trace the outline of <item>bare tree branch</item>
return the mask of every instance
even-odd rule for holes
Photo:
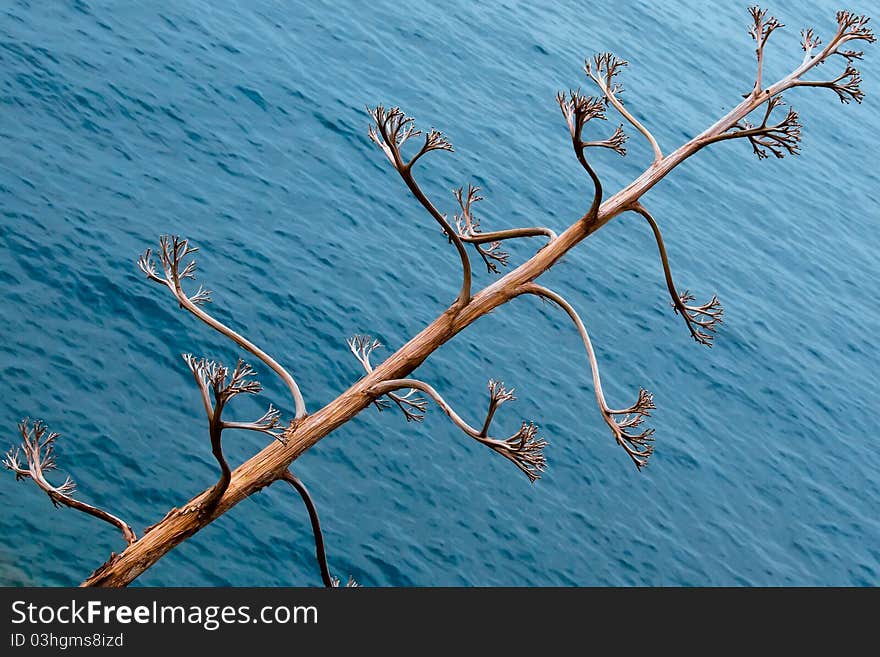
[[[212,328],[224,335],[261,360],[277,374],[287,385],[295,403],[295,418],[300,419],[307,414],[305,403],[299,388],[292,376],[276,361],[253,343],[217,320],[204,311],[201,306],[211,301],[210,292],[200,286],[195,294],[189,296],[183,291],[182,284],[183,279],[194,279],[196,264],[194,259],[184,264],[184,259],[198,251],[197,247],[190,246],[188,241],[175,235],[162,235],[160,239],[158,258],[164,274],[159,274],[152,256],[152,249],[148,249],[138,258],[138,266],[150,280],[163,285],[169,289],[182,307]]]
[[[460,188],[454,190],[455,197],[461,209],[461,213],[454,216],[459,236],[463,242],[473,244],[486,265],[490,273],[499,274],[498,265],[507,267],[510,253],[500,250],[501,242],[508,239],[534,237],[549,237],[548,243],[557,237],[555,232],[548,228],[540,227],[533,227],[487,232],[482,232],[480,221],[474,214],[472,208],[473,204],[484,199],[479,195],[480,188],[469,184],[467,194]]]
[[[605,102],[613,105],[618,112],[646,138],[651,145],[654,155],[654,165],[663,159],[663,155],[657,142],[651,132],[628,111],[618,97],[623,90],[622,85],[613,81],[622,68],[628,65],[627,61],[618,58],[609,52],[595,54],[592,59],[585,60],[584,70],[588,77],[597,85],[604,95]],[[619,128],[612,137],[610,142],[619,141],[618,146],[608,145],[624,155],[625,151],[621,148],[625,137]]]
[[[573,148],[579,162],[591,178],[594,186],[594,195],[590,206],[586,213],[581,217],[581,221],[589,225],[595,221],[602,201],[603,191],[601,181],[586,159],[584,150],[591,145],[596,146],[598,142],[586,142],[582,139],[584,126],[593,119],[606,120],[604,104],[600,101],[590,96],[583,96],[578,90],[568,92],[559,92],[556,98],[568,126]]]
[[[754,22],[749,29],[749,33],[756,43],[757,70],[756,79],[752,94],[756,96],[762,91],[763,61],[764,49],[766,43],[773,31],[785,26],[774,17],[767,15],[767,10],[764,10],[757,6],[753,6],[748,9]]]
[[[568,315],[578,329],[586,350],[591,369],[595,393],[603,418],[611,430],[618,444],[625,450],[639,470],[645,466],[653,451],[654,429],[638,429],[645,418],[650,416],[650,411],[655,408],[652,394],[641,388],[637,400],[631,407],[618,410],[610,408],[605,399],[602,387],[598,364],[589,336],[583,323],[576,311],[564,298],[555,292],[535,283],[528,283],[522,287],[522,292],[535,295],[553,302],[560,306]]]
[[[533,422],[523,422],[519,430],[507,439],[492,439],[487,435],[495,410],[506,401],[514,399],[512,392],[505,389],[502,382],[489,381],[490,400],[489,409],[482,430],[477,430],[462,419],[432,386],[422,381],[408,378],[387,380],[372,386],[368,392],[372,395],[378,396],[400,389],[417,389],[432,398],[437,404],[464,433],[510,460],[533,482],[540,478],[546,466],[546,460],[542,450],[549,444],[544,440],[537,437],[537,428]]]
[[[715,295],[708,303],[698,306],[686,305],[688,301],[693,301],[694,297],[687,290],[679,294],[674,284],[664,243],[659,227],[653,217],[641,203],[636,203],[630,210],[639,214],[647,221],[651,228],[657,244],[664,272],[666,284],[672,300],[672,304],[676,314],[680,314],[684,320],[692,336],[698,343],[711,347],[715,332],[718,324],[722,323],[723,308]]]
[[[259,382],[252,378],[256,373],[250,366],[240,359],[232,373],[222,364],[202,358],[196,358],[190,354],[183,354],[183,358],[190,370],[199,388],[208,421],[212,452],[221,470],[220,478],[197,507],[192,508],[203,513],[210,512],[229,486],[231,475],[231,470],[224,456],[222,446],[222,432],[226,429],[240,429],[264,433],[283,443],[285,439],[280,426],[280,412],[270,405],[265,414],[256,421],[248,423],[223,421],[222,415],[226,405],[231,399],[240,394],[257,394],[263,390]]]
[[[403,414],[407,422],[420,422],[424,419],[428,401],[416,394],[418,390],[412,389],[403,394],[397,394],[393,392],[386,393],[386,397],[395,403]],[[350,349],[369,375],[374,370],[370,361],[371,353],[382,346],[380,342],[367,335],[355,335],[347,340]],[[377,409],[381,412],[389,407],[389,403],[378,396],[373,402]]]
[[[461,260],[463,275],[461,290],[457,299],[457,305],[464,306],[470,301],[472,278],[471,267],[466,250],[460,237],[447,220],[421,190],[412,173],[412,168],[418,159],[428,152],[436,150],[453,152],[453,147],[439,131],[431,129],[425,136],[423,145],[410,160],[406,160],[400,150],[404,143],[413,137],[422,135],[422,130],[415,130],[414,119],[405,115],[397,106],[386,110],[383,105],[367,109],[375,124],[369,126],[368,132],[370,139],[380,147],[414,196],[442,228],[450,242],[454,244]]]
[[[17,480],[30,479],[42,490],[46,493],[55,507],[64,506],[77,510],[97,518],[118,528],[129,546],[139,540],[129,525],[113,514],[74,498],[76,483],[68,476],[60,486],[53,485],[45,478],[45,473],[56,469],[57,465],[54,447],[59,434],[55,432],[49,432],[45,423],[41,420],[31,421],[26,418],[17,425],[22,442],[20,446],[10,448],[3,460],[3,465],[15,474]],[[22,456],[26,465],[22,463]]]
[[[865,17],[840,11],[837,34],[823,48],[816,34],[805,30],[803,46],[807,57],[792,72],[757,93],[750,93],[705,130],[655,162],[616,194],[603,200],[601,184],[584,157],[585,148],[596,145],[622,151],[621,137],[613,136],[603,144],[584,141],[581,136],[586,121],[604,115],[605,101],[584,98],[577,91],[557,98],[568,123],[576,156],[595,184],[594,198],[589,210],[523,264],[471,297],[469,273],[465,276],[465,294],[382,363],[373,368],[365,352],[367,374],[326,405],[285,430],[286,444],[274,442],[235,469],[230,485],[211,511],[203,514],[170,513],[151,530],[112,561],[99,568],[84,582],[84,586],[124,586],[132,581],[172,549],[261,488],[284,477],[284,473],[299,456],[385,394],[401,389],[426,391],[427,385],[407,377],[430,355],[476,321],[526,292],[560,304],[575,324],[587,349],[600,408],[616,439],[640,468],[651,453],[651,431],[638,428],[654,407],[650,394],[642,390],[633,406],[618,410],[609,408],[602,394],[595,357],[586,330],[572,307],[561,296],[536,284],[535,280],[566,256],[574,247],[622,213],[631,210],[642,197],[683,162],[719,138],[756,137],[752,148],[766,151],[770,145],[782,152],[791,152],[797,144],[796,118],[791,115],[773,126],[766,119],[752,135],[742,123],[752,113],[766,104],[770,111],[779,103],[771,100],[799,83],[810,70],[838,55],[850,63],[861,58],[861,52],[844,49],[844,44],[857,40],[870,42],[874,39]],[[377,112],[386,123],[383,137],[377,126],[371,135],[400,171],[431,150],[449,150],[449,145],[437,132],[430,133],[414,158],[404,164],[399,146],[416,133],[400,112]],[[543,441],[535,439],[533,424],[525,425],[510,445],[489,445],[512,460],[520,458],[519,468],[532,471],[530,479],[543,469]],[[463,423],[448,405],[440,404],[444,411],[469,429],[468,435],[486,441],[492,418],[488,417],[481,432]],[[500,385],[490,391],[490,416],[509,392]],[[608,58],[602,79],[613,95],[619,92],[608,72],[621,66]],[[431,214],[444,222],[448,237],[457,242],[465,271],[469,272],[462,240],[451,233],[443,215]],[[206,300],[207,293],[197,293],[187,299],[193,306]],[[145,257],[143,267],[154,279],[163,282]],[[764,43],[768,35],[762,24],[759,32]],[[713,310],[712,302],[696,309]],[[686,293],[678,298],[684,304],[690,297]],[[195,505],[207,492],[193,499]],[[840,78],[840,86],[852,85]],[[186,265],[181,272],[193,274]]]
[[[316,558],[324,585],[328,588],[339,587],[340,581],[330,574],[323,535],[317,510],[315,505],[306,487],[294,473],[288,469],[284,473],[281,478],[292,486],[299,494],[308,512],[313,532],[316,552]],[[351,587],[360,586],[351,576],[346,586]]]
[[[783,158],[785,154],[798,155],[801,136],[801,129],[798,113],[790,108],[784,118],[778,123],[769,125],[768,121],[774,109],[785,105],[781,95],[768,97],[767,104],[761,124],[756,127],[744,119],[738,122],[728,131],[722,134],[716,135],[706,140],[706,145],[725,140],[740,138],[747,138],[751,144],[754,152],[760,159],[767,159],[771,153],[777,158]]]

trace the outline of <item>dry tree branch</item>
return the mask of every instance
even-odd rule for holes
[[[196,358],[190,354],[183,354],[183,358],[190,370],[198,386],[208,421],[212,452],[221,470],[220,478],[200,503],[190,508],[201,513],[211,512],[228,487],[231,479],[231,470],[222,451],[222,432],[226,429],[237,429],[254,431],[266,434],[283,443],[285,438],[280,427],[280,412],[271,405],[261,418],[249,423],[224,421],[222,415],[226,405],[231,399],[240,394],[258,394],[263,390],[259,382],[252,378],[256,373],[250,366],[240,359],[230,375],[228,368],[219,363],[202,358]]]
[[[422,135],[422,130],[415,130],[414,119],[405,115],[399,108],[393,107],[387,110],[381,104],[373,108],[367,109],[375,124],[369,126],[368,133],[371,140],[379,146],[414,196],[442,228],[450,242],[454,244],[461,260],[463,275],[462,286],[456,302],[460,307],[466,305],[471,298],[472,275],[470,262],[464,245],[458,234],[420,188],[412,173],[412,168],[418,159],[428,152],[436,150],[453,152],[453,146],[439,131],[432,129],[424,136],[424,143],[412,158],[406,160],[401,152],[401,148],[410,138]]]
[[[767,159],[771,153],[777,158],[783,158],[785,154],[796,155],[800,153],[799,146],[801,138],[801,126],[798,113],[790,108],[784,118],[776,124],[768,125],[768,121],[774,109],[785,105],[781,95],[768,97],[767,104],[761,124],[756,127],[744,119],[736,123],[731,129],[724,133],[706,140],[706,145],[725,140],[740,138],[747,138],[751,144],[754,152],[760,159]]]
[[[501,382],[489,381],[490,398],[489,409],[481,430],[477,430],[462,419],[432,386],[415,378],[385,380],[369,388],[368,393],[372,396],[380,396],[399,389],[416,389],[431,397],[459,428],[470,437],[505,457],[515,465],[533,482],[540,478],[546,466],[546,460],[542,450],[549,444],[545,440],[537,437],[537,426],[531,422],[522,422],[520,429],[507,439],[495,439],[487,436],[494,414],[498,407],[506,401],[513,400],[513,390],[506,390]]]
[[[427,406],[427,401],[415,393],[419,392],[413,388],[402,394],[390,392],[385,395],[395,403],[403,414],[407,422],[420,422],[424,419]],[[373,370],[370,358],[373,351],[383,346],[380,342],[367,335],[355,335],[347,340],[350,349],[369,375]],[[384,399],[378,397],[372,401],[380,413],[391,405]]]
[[[861,76],[859,72],[853,65],[853,60],[862,60],[864,52],[841,47],[852,41],[863,41],[870,44],[877,41],[869,25],[870,18],[847,11],[839,11],[836,16],[838,28],[834,36],[818,55],[813,56],[813,51],[821,45],[822,41],[815,34],[812,28],[802,31],[802,48],[805,53],[804,64],[816,65],[835,55],[846,59],[847,65],[843,73],[833,79],[822,81],[803,80],[798,75],[790,86],[803,87],[818,87],[829,88],[835,92],[842,103],[846,104],[853,100],[858,104],[863,100],[864,94],[860,88]]]
[[[748,9],[753,19],[753,23],[749,29],[749,33],[756,43],[756,50],[757,66],[756,81],[751,95],[757,96],[762,90],[763,63],[764,55],[764,48],[766,43],[773,31],[785,26],[773,16],[767,16],[767,10],[764,10],[757,6],[753,6]]]
[[[182,288],[182,280],[195,278],[196,263],[194,259],[185,264],[184,259],[198,251],[198,247],[192,247],[187,240],[175,235],[162,235],[159,240],[160,246],[157,256],[164,275],[158,273],[151,249],[147,249],[139,258],[137,262],[140,269],[150,280],[165,286],[171,291],[181,306],[202,321],[260,359],[282,379],[289,389],[295,404],[295,419],[300,419],[307,414],[305,403],[299,388],[292,376],[281,365],[265,352],[250,341],[212,317],[200,307],[211,301],[210,292],[200,286],[194,295],[187,295]]]
[[[596,220],[603,196],[603,190],[601,181],[586,159],[585,148],[598,145],[602,142],[583,141],[583,130],[586,124],[593,119],[606,120],[604,104],[600,101],[590,96],[583,96],[578,89],[568,92],[558,92],[556,99],[568,126],[572,144],[578,161],[590,177],[594,187],[593,199],[587,212],[581,217],[581,221],[589,225],[593,224]],[[625,151],[617,150],[618,153],[625,154]]]
[[[3,460],[3,465],[14,473],[17,480],[30,479],[42,490],[46,493],[55,507],[64,506],[80,511],[104,521],[118,528],[129,546],[138,540],[130,525],[111,513],[76,499],[72,496],[76,490],[76,483],[68,476],[60,486],[53,485],[45,478],[45,473],[56,469],[55,443],[60,434],[53,432],[48,432],[46,424],[41,420],[31,421],[26,418],[17,425],[23,442],[20,446],[10,448]],[[21,461],[23,455],[26,467]]]
[[[430,355],[469,326],[523,293],[535,294],[560,304],[577,326],[591,361],[594,383],[598,383],[598,372],[591,344],[579,317],[561,296],[536,284],[535,280],[566,256],[574,247],[622,213],[631,209],[643,196],[683,162],[719,138],[747,137],[739,124],[754,111],[800,83],[809,71],[836,55],[851,63],[862,55],[842,47],[853,40],[874,41],[865,17],[839,12],[837,33],[822,50],[815,33],[805,40],[809,55],[793,71],[757,94],[750,93],[711,126],[652,165],[617,193],[603,201],[600,182],[583,157],[587,144],[580,136],[585,122],[603,112],[604,102],[584,99],[577,91],[568,98],[562,93],[558,99],[569,126],[576,155],[594,183],[594,199],[589,211],[578,218],[532,257],[471,297],[469,274],[458,300],[394,353],[322,408],[286,428],[286,443],[273,442],[240,466],[232,475],[229,487],[210,512],[202,514],[170,513],[151,530],[111,562],[101,567],[84,582],[85,586],[125,586],[172,549],[261,488],[283,477],[290,464],[316,443],[362,411],[381,395],[404,388],[426,391],[426,384],[407,378]],[[650,432],[637,429],[654,405],[649,394],[642,390],[636,403],[624,410],[609,409],[597,384],[601,411],[617,440],[640,467],[651,452]],[[375,113],[385,124],[383,136],[373,128],[372,135],[399,170],[408,170],[399,153],[399,145],[415,133],[402,115],[384,111]],[[532,428],[523,429],[512,446],[493,445],[493,449],[511,458],[504,450],[527,452],[530,443],[533,448],[530,459],[517,467],[536,470],[545,464]],[[778,132],[770,143],[781,152],[796,144],[794,121],[790,119],[772,127]],[[430,150],[448,150],[448,145],[437,132],[429,134],[414,160]],[[459,248],[464,264],[466,253],[459,237],[446,232]],[[146,272],[167,285],[147,264],[149,257],[143,259]],[[186,299],[192,306],[202,299],[198,295]],[[765,120],[764,129],[773,132]],[[450,417],[457,418],[446,405]],[[208,494],[203,492],[194,503]]]
[[[723,308],[715,295],[705,304],[697,306],[686,305],[688,301],[693,301],[694,297],[686,290],[680,295],[674,284],[662,234],[657,223],[653,217],[641,203],[636,203],[629,209],[639,214],[647,221],[651,228],[657,244],[661,260],[667,287],[671,297],[674,311],[682,316],[692,336],[698,343],[711,347],[718,324],[722,323]]]
[[[330,574],[323,535],[317,510],[313,500],[304,484],[293,472],[287,469],[280,478],[292,486],[299,494],[308,512],[313,532],[316,552],[316,560],[318,564],[324,586],[330,588],[339,587],[340,581]],[[350,588],[359,586],[352,576],[345,585]]]
[[[510,254],[500,249],[502,241],[508,239],[536,237],[548,237],[548,243],[557,237],[556,233],[549,228],[541,227],[532,227],[486,232],[482,231],[480,221],[474,214],[472,208],[472,204],[484,200],[479,194],[480,188],[469,184],[467,194],[460,188],[454,190],[455,197],[461,209],[461,214],[454,215],[454,219],[459,236],[463,242],[473,244],[486,265],[489,273],[499,274],[498,265],[507,267]]]
[[[604,95],[605,102],[613,105],[618,112],[646,138],[651,145],[654,155],[653,164],[658,164],[664,157],[658,143],[650,131],[628,111],[618,97],[623,90],[622,85],[613,81],[622,68],[627,66],[628,62],[618,58],[608,51],[594,55],[592,59],[585,60],[584,70],[588,77],[597,85]],[[625,138],[620,127],[610,141],[619,140],[619,146],[607,146],[616,149],[621,148]],[[617,151],[624,155],[625,151]]]
[[[591,369],[595,393],[603,418],[611,429],[617,443],[625,450],[639,470],[645,466],[653,451],[654,429],[638,429],[645,418],[650,416],[650,410],[654,410],[653,395],[644,389],[640,389],[637,401],[630,407],[618,410],[610,408],[605,399],[602,387],[598,364],[591,341],[584,325],[577,312],[562,296],[551,290],[535,283],[528,283],[521,288],[522,293],[532,294],[555,303],[567,313],[579,332],[586,350]]]

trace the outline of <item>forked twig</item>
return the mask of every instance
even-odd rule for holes
[[[394,392],[388,392],[385,396],[395,403],[403,414],[407,422],[420,422],[424,419],[428,401],[416,394],[418,390],[412,389],[403,394],[398,394]],[[355,335],[347,340],[348,346],[368,375],[374,370],[370,360],[372,352],[383,346],[380,342],[367,335]],[[373,399],[373,403],[380,412],[389,407],[389,403],[381,397]]]
[[[621,115],[647,139],[651,146],[654,154],[653,164],[656,164],[664,158],[658,143],[652,133],[628,111],[618,97],[623,90],[622,85],[613,80],[628,63],[609,52],[595,54],[592,59],[585,60],[584,70],[587,75],[599,88],[602,92],[606,102],[611,104]]]
[[[471,266],[462,240],[447,220],[426,196],[414,178],[412,171],[413,166],[422,156],[431,151],[454,151],[451,143],[438,131],[432,129],[424,135],[424,141],[420,149],[408,160],[402,155],[401,148],[409,139],[422,135],[422,131],[415,129],[414,119],[405,115],[397,106],[387,109],[381,105],[367,109],[375,124],[369,126],[368,134],[371,140],[380,147],[413,195],[441,227],[450,242],[454,244],[461,260],[463,275],[462,286],[457,300],[458,306],[464,306],[470,301],[472,280]]]
[[[461,209],[461,213],[454,216],[459,236],[463,242],[473,244],[486,265],[490,273],[499,273],[498,265],[507,267],[509,259],[509,254],[501,249],[501,241],[509,239],[535,237],[547,237],[549,243],[556,239],[556,233],[549,228],[539,227],[533,227],[487,232],[483,232],[479,220],[473,212],[472,205],[484,199],[479,194],[480,188],[469,184],[466,195],[462,187],[454,190],[455,197]]]
[[[187,295],[182,288],[182,280],[195,278],[196,263],[194,259],[184,264],[184,259],[198,251],[198,247],[192,247],[187,240],[175,235],[162,235],[159,240],[160,246],[157,256],[164,275],[159,274],[152,256],[152,249],[148,249],[138,258],[138,266],[149,279],[166,287],[171,291],[181,306],[210,327],[216,330],[261,360],[283,380],[289,389],[295,403],[295,418],[300,419],[307,414],[305,403],[299,388],[292,376],[275,360],[252,342],[223,324],[203,310],[201,306],[211,301],[210,292],[200,286],[194,295]]]
[[[672,300],[672,304],[676,314],[680,314],[684,320],[692,336],[698,343],[711,347],[718,324],[722,323],[723,309],[715,294],[708,303],[697,306],[687,305],[688,301],[693,301],[694,297],[686,290],[680,295],[675,286],[672,277],[667,254],[661,232],[654,218],[641,203],[636,203],[629,209],[639,214],[647,221],[651,228],[657,244],[664,272],[666,284]]]
[[[507,439],[496,439],[488,437],[488,431],[497,407],[506,401],[514,399],[512,390],[506,390],[501,382],[489,381],[490,401],[486,419],[481,430],[477,430],[462,419],[432,386],[417,379],[406,378],[389,380],[376,384],[369,389],[370,394],[378,396],[400,389],[416,389],[431,397],[437,404],[464,433],[508,459],[522,471],[532,483],[540,478],[547,465],[543,450],[548,444],[546,440],[537,437],[537,426],[531,422],[522,422],[520,429]]]
[[[190,370],[200,391],[208,422],[212,452],[221,470],[220,478],[201,501],[198,508],[203,514],[213,510],[228,487],[231,479],[231,470],[225,458],[222,447],[222,432],[226,429],[236,429],[254,431],[268,435],[283,443],[285,439],[280,426],[280,412],[270,405],[267,411],[256,421],[247,423],[239,422],[230,422],[223,420],[222,415],[228,402],[239,394],[257,394],[263,390],[259,382],[252,378],[256,373],[249,365],[240,359],[232,372],[222,364],[202,358],[196,358],[190,354],[184,354],[183,358]]]
[[[55,507],[64,506],[77,510],[97,518],[118,528],[129,546],[138,540],[136,535],[129,525],[113,514],[74,498],[73,495],[76,490],[76,483],[68,476],[60,486],[53,485],[45,478],[45,473],[56,469],[55,443],[60,434],[53,432],[49,432],[45,423],[39,419],[33,422],[26,418],[19,423],[18,427],[22,442],[20,446],[10,448],[3,460],[3,465],[14,473],[17,480],[30,479],[42,490],[46,493]],[[21,461],[24,456],[26,467]]]

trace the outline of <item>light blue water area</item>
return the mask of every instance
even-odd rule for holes
[[[214,482],[216,473],[197,391],[179,354],[188,351],[232,362],[240,352],[194,319],[136,270],[135,257],[162,233],[181,233],[200,246],[200,280],[215,292],[212,312],[265,347],[294,372],[314,410],[362,376],[344,338],[366,331],[396,349],[449,305],[461,280],[455,253],[367,137],[366,103],[400,104],[425,127],[444,129],[457,151],[426,156],[418,175],[443,212],[455,211],[450,189],[469,182],[482,186],[485,229],[544,224],[560,231],[579,217],[593,192],[574,158],[554,93],[585,84],[582,57],[609,48],[632,63],[623,75],[628,105],[669,151],[726,113],[753,83],[754,63],[745,4],[695,2],[397,3],[174,0],[170,2],[6,2],[0,18],[0,270],[2,304],[0,425],[10,445],[21,416],[42,417],[61,434],[59,466],[76,478],[81,496],[126,518],[139,531]],[[611,405],[628,406],[641,385],[656,395],[656,455],[641,475],[614,441],[596,409],[586,358],[575,330],[558,309],[522,298],[486,317],[438,351],[417,372],[475,424],[481,420],[490,376],[516,386],[519,399],[499,414],[501,434],[533,418],[550,444],[546,477],[533,486],[505,460],[466,438],[434,407],[420,426],[370,408],[318,444],[294,465],[321,508],[333,573],[373,585],[876,585],[880,576],[877,335],[880,49],[868,47],[863,69],[865,104],[843,107],[829,90],[801,90],[790,95],[805,124],[802,156],[758,162],[745,142],[720,143],[683,164],[644,198],[663,228],[677,280],[704,301],[717,291],[726,319],[712,350],[697,345],[670,308],[652,235],[638,216],[621,216],[566,256],[542,281],[563,293],[582,314],[595,343]],[[137,581],[143,585],[319,585],[306,513],[288,488],[273,487],[246,501],[163,559]],[[53,507],[35,486],[1,476],[0,583],[50,585],[75,584],[123,544],[117,531],[79,513]],[[770,8],[786,23],[767,47],[766,78],[781,77],[800,62],[799,29],[811,24],[825,37],[834,30],[835,3],[785,1]],[[607,190],[616,192],[650,164],[650,150],[635,133],[625,160],[608,151],[593,155]],[[291,416],[284,387],[260,364],[265,393],[231,407],[241,420],[258,416],[269,400]],[[224,437],[229,459],[237,465],[266,444],[260,435],[232,431]],[[511,244],[513,263],[523,262],[538,243]],[[474,259],[477,287],[493,280]]]

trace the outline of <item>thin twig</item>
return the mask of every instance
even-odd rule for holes
[[[535,295],[554,302],[566,312],[575,325],[583,341],[590,365],[596,398],[604,420],[611,429],[618,444],[625,450],[639,470],[645,466],[653,451],[653,429],[646,429],[633,432],[629,431],[640,426],[643,420],[650,415],[650,410],[654,409],[653,396],[644,389],[640,389],[637,401],[631,407],[618,410],[610,408],[606,401],[602,387],[598,364],[592,344],[584,324],[575,310],[562,296],[547,288],[532,282],[522,286],[522,292]]]
[[[472,275],[470,262],[462,240],[447,220],[426,196],[414,178],[412,171],[413,165],[426,153],[434,150],[453,151],[451,143],[438,131],[432,129],[426,134],[422,147],[411,159],[406,160],[400,150],[402,145],[411,138],[422,134],[422,130],[416,130],[413,119],[406,116],[397,106],[386,110],[382,105],[368,110],[375,124],[369,127],[369,138],[380,147],[413,195],[441,227],[450,242],[454,244],[461,260],[463,276],[462,284],[456,305],[460,307],[467,305],[471,298]]]
[[[522,422],[520,429],[507,439],[494,439],[487,436],[488,429],[496,409],[502,402],[513,399],[511,392],[504,389],[503,384],[490,381],[490,406],[482,430],[477,430],[462,419],[432,386],[418,379],[407,378],[389,380],[376,384],[369,389],[369,394],[377,396],[401,389],[416,389],[431,397],[450,419],[467,435],[505,457],[515,465],[533,482],[540,478],[546,466],[546,460],[542,450],[548,445],[547,441],[537,437],[537,428],[533,422]]]
[[[200,286],[197,292],[191,296],[187,295],[182,288],[182,279],[193,279],[196,268],[196,261],[192,260],[181,268],[182,260],[188,256],[198,251],[198,247],[191,247],[188,241],[175,235],[162,235],[160,239],[160,246],[158,257],[165,276],[159,275],[152,257],[152,249],[148,249],[138,258],[138,266],[150,280],[163,285],[169,289],[182,307],[209,326],[224,335],[261,360],[283,380],[291,392],[295,405],[295,419],[300,419],[306,416],[307,412],[304,399],[298,386],[292,376],[275,360],[252,342],[206,313],[200,306],[211,301],[210,292]]]
[[[711,347],[716,329],[718,324],[722,323],[723,308],[715,295],[708,303],[698,306],[685,305],[695,298],[686,290],[680,295],[674,284],[664,242],[658,225],[654,218],[641,203],[636,203],[630,209],[640,215],[647,221],[653,232],[659,251],[667,287],[676,313],[682,316],[692,336],[698,343]]]
[[[30,479],[47,494],[54,506],[66,506],[97,518],[118,528],[129,546],[137,541],[137,536],[128,524],[116,516],[99,508],[76,499],[72,495],[76,489],[76,483],[69,477],[59,487],[52,484],[45,478],[45,472],[56,469],[55,443],[60,434],[53,432],[47,432],[47,427],[40,419],[31,423],[29,419],[23,419],[18,426],[22,442],[20,446],[11,448],[5,455],[3,462],[4,466],[15,474],[17,480]],[[26,462],[26,467],[20,462],[23,455]]]

